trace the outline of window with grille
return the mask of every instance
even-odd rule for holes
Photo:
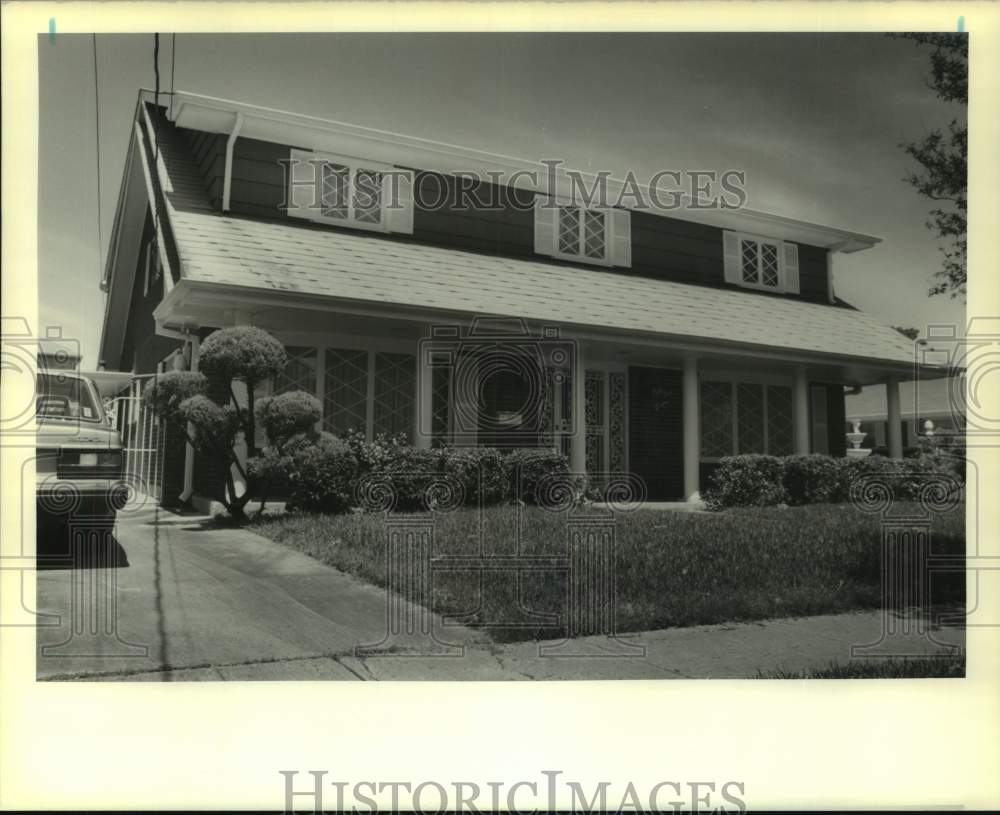
[[[771,455],[783,456],[792,454],[794,450],[794,435],[792,391],[790,387],[770,385],[767,388],[767,412],[768,450]]]
[[[291,150],[287,211],[289,215],[337,225],[369,230],[413,233],[412,174],[408,171],[358,159],[300,150]]]
[[[780,289],[781,272],[779,243],[747,237],[740,237],[740,267],[742,284],[776,290]]]
[[[585,406],[586,428],[585,443],[586,453],[585,457],[587,472],[593,474],[601,473],[606,469],[604,463],[605,422],[604,385],[606,374],[602,371],[595,371],[587,370],[585,381]]]
[[[608,247],[605,211],[587,209],[580,207],[558,207],[557,230],[557,255],[603,262],[607,259]]]
[[[351,166],[334,161],[324,161],[318,164],[321,179],[319,201],[320,211],[323,217],[337,221],[352,222],[356,225],[379,227],[382,221],[381,196],[382,174],[378,170]]]
[[[789,386],[742,382],[705,382],[701,383],[702,458],[710,460],[737,454],[765,453],[781,456],[793,453],[792,391]]]
[[[373,432],[376,436],[381,433],[394,435],[404,433],[408,438],[412,438],[415,420],[416,361],[414,355],[394,353],[376,353],[374,365],[374,401]]]
[[[313,347],[303,347],[287,346],[285,350],[288,357],[288,362],[284,370],[274,378],[273,391],[274,395],[295,391],[304,391],[310,394],[315,394],[317,385],[317,349]]]
[[[325,367],[323,404],[324,430],[339,436],[349,430],[356,430],[366,435],[367,427],[368,352],[364,350],[347,350],[327,348],[325,352]]]
[[[619,208],[597,209],[554,201],[547,196],[538,196],[535,203],[534,248],[536,253],[561,259],[604,266],[631,267],[631,212]]]
[[[701,382],[701,412],[702,458],[717,458],[730,455],[734,453],[733,402],[732,384],[727,382]]]

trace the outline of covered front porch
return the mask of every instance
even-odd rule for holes
[[[912,364],[851,359],[833,354],[679,337],[609,331],[576,325],[338,302],[333,298],[244,291],[181,282],[159,308],[160,330],[185,341],[184,364],[197,367],[199,341],[214,329],[231,325],[257,325],[283,342],[291,360],[283,375],[261,389],[260,395],[300,389],[316,395],[323,407],[322,429],[340,435],[353,430],[371,439],[381,434],[404,434],[414,447],[485,445],[508,449],[529,446],[556,448],[567,456],[572,470],[599,480],[611,473],[629,473],[643,482],[648,500],[697,500],[711,470],[722,457],[744,453],[845,455],[844,389],[878,382],[887,386],[889,411],[900,412],[898,383],[912,373]],[[890,455],[902,458],[902,437],[889,438]],[[160,322],[169,309],[171,328]]]

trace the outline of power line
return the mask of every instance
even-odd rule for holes
[[[154,109],[153,129],[154,149],[154,159],[152,171],[152,177],[154,181],[154,194],[153,198],[154,218],[154,236],[158,237],[159,229],[159,204],[158,197],[155,192],[155,180],[158,174],[160,117],[159,97],[160,93],[159,54],[160,43],[159,38],[159,33],[154,33]]]
[[[101,189],[101,161],[100,138],[100,115],[99,80],[96,32],[92,36],[94,76],[95,108],[95,132],[96,168],[97,217],[99,277],[103,278],[103,271],[101,260],[103,251]]]
[[[172,107],[174,91],[174,81],[176,53],[176,33],[172,33],[171,56],[171,76],[170,83],[171,105],[171,113],[172,111]]]

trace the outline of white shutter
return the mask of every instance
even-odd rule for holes
[[[535,198],[535,224],[534,245],[535,253],[550,256],[554,255],[556,242],[556,219],[558,212],[558,207],[549,204],[549,200],[542,195]]]
[[[724,245],[724,278],[726,283],[741,284],[740,243],[739,238],[737,234],[729,231],[724,231],[723,235]]]
[[[383,176],[383,189],[384,213],[388,231],[407,234],[413,234],[413,172],[398,168],[394,168]]]
[[[784,292],[798,294],[800,290],[799,274],[798,249],[796,244],[785,242],[783,246],[784,276]]]
[[[631,267],[631,214],[628,210],[614,209],[609,211],[610,256],[611,264],[616,267]]]
[[[318,213],[319,192],[316,187],[320,182],[318,175],[320,171],[318,165],[314,165],[315,154],[311,152],[297,149],[292,149],[290,154],[291,164],[289,175],[288,207],[287,211],[290,216],[304,218],[314,218]]]

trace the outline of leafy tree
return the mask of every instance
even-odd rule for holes
[[[281,372],[287,363],[287,357],[281,343],[260,328],[238,327],[217,330],[202,343],[200,359],[201,372],[169,372],[153,380],[143,397],[159,417],[186,427],[189,423],[194,433],[188,432],[188,442],[206,456],[225,462],[225,482],[221,492],[212,496],[221,502],[234,521],[246,521],[245,507],[255,495],[260,484],[238,455],[236,447],[241,432],[246,442],[248,460],[256,456],[254,390],[260,384]],[[246,406],[241,406],[234,389],[234,380],[246,384]],[[233,473],[234,468],[246,485],[244,492],[238,493]],[[223,404],[208,397],[210,392],[224,392],[228,395]]]
[[[943,205],[932,210],[926,226],[947,244],[941,250],[944,256],[943,266],[935,275],[936,281],[929,290],[929,295],[948,294],[953,298],[966,296],[967,204],[967,124],[964,114],[961,119],[953,118],[945,132],[940,129],[931,130],[921,141],[902,144],[904,151],[921,165],[922,170],[908,175],[905,180],[916,188],[919,194]],[[968,67],[968,41],[966,33],[907,33],[894,35],[932,48],[929,86],[942,101],[967,105]]]

